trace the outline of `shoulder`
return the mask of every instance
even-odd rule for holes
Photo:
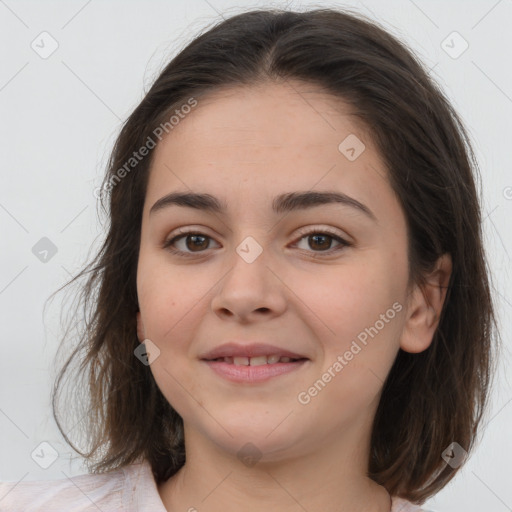
[[[102,474],[88,474],[64,478],[50,481],[0,482],[0,512],[17,512],[21,510],[28,512],[48,511],[57,512],[85,512],[101,510],[105,512],[123,511],[151,510],[165,512],[156,487],[149,463],[144,461]]]
[[[393,495],[392,500],[392,507],[391,512],[436,512],[429,509],[423,508],[421,506]]]
[[[67,510],[85,511],[102,509],[106,504],[109,510],[122,509],[123,493],[125,486],[125,476],[123,470],[118,470],[107,473],[101,474],[88,474],[47,481],[38,480],[34,481],[8,482],[0,482],[0,511],[5,512],[19,510],[34,511],[51,510],[56,512]]]

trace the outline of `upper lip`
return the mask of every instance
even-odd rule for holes
[[[281,357],[289,357],[293,359],[307,359],[307,357],[283,348],[282,348],[268,344],[256,343],[245,343],[231,342],[216,347],[200,356],[201,359],[211,360],[224,357],[254,357],[268,355],[278,355]]]

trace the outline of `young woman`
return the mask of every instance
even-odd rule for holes
[[[0,510],[262,511],[415,512],[454,477],[473,446],[489,391],[495,321],[482,240],[480,204],[475,185],[476,167],[467,135],[456,113],[412,53],[389,33],[359,16],[329,8],[307,11],[257,10],[228,18],[196,38],[170,62],[126,122],[115,145],[100,197],[108,199],[109,226],[104,246],[82,275],[91,274],[81,296],[92,309],[79,345],[60,374],[53,395],[56,419],[63,380],[77,360],[88,384],[88,450],[77,450],[89,461],[92,474],[51,482],[4,483],[0,489]]]

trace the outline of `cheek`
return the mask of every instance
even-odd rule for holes
[[[390,282],[389,275],[389,270],[383,267],[382,262],[370,258],[366,258],[355,265],[349,264],[326,270],[323,275],[318,273],[303,276],[300,282],[298,294],[304,301],[321,319],[332,336],[341,339],[354,335],[379,319],[379,315],[387,310],[397,298],[397,287]]]
[[[323,279],[317,275],[303,279],[303,288],[300,296],[308,297],[306,304],[320,318],[322,327],[319,332],[324,351],[324,369],[330,368],[340,355],[344,359],[342,372],[346,377],[342,379],[350,392],[352,385],[356,388],[367,379],[375,380],[378,385],[380,380],[384,380],[398,350],[399,344],[399,336],[403,323],[403,314],[405,310],[401,293],[402,282],[405,276],[399,275],[390,263],[376,254],[361,259],[357,264],[332,269]]]
[[[146,256],[140,260],[137,279],[140,307],[147,337],[157,345],[160,351],[159,355],[149,367],[159,388],[167,400],[180,415],[186,415],[191,406],[189,392],[194,396],[200,396],[195,384],[189,373],[191,369],[183,360],[193,356],[190,352],[190,340],[196,336],[197,316],[204,315],[205,293],[211,287],[199,279],[189,270],[182,271],[178,266],[173,268],[161,258]],[[182,384],[186,383],[186,391]]]
[[[326,422],[344,421],[358,410],[362,410],[375,403],[399,349],[399,337],[404,309],[398,293],[398,286],[394,283],[386,266],[376,260],[372,264],[367,260],[365,265],[353,265],[337,269],[324,279],[309,277],[303,284],[312,291],[304,296],[311,297],[308,305],[322,321],[319,325],[324,325],[318,333],[324,351],[321,362],[321,369],[316,378],[328,382],[323,389],[313,401]],[[314,378],[308,385],[313,393],[317,382]],[[314,409],[304,408],[310,413]]]
[[[212,287],[188,267],[172,266],[161,257],[141,256],[139,263],[137,275],[137,287],[140,307],[148,337],[152,336],[162,342],[175,335],[178,330],[181,337],[189,321],[189,318],[195,314],[196,309],[200,309],[205,303],[207,291]]]

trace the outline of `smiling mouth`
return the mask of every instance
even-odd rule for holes
[[[279,363],[294,363],[300,361],[306,361],[306,358],[292,358],[284,356],[274,355],[264,356],[246,357],[242,356],[232,357],[222,357],[214,359],[205,360],[211,362],[223,362],[229,364],[240,366],[256,366],[269,365]]]

